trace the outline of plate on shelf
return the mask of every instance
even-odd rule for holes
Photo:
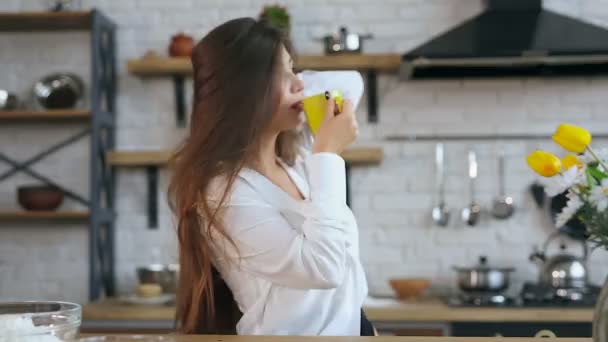
[[[122,303],[134,305],[165,305],[170,303],[174,301],[176,297],[175,294],[163,294],[159,296],[153,297],[141,297],[135,294],[129,294],[131,295],[121,296],[119,299]]]

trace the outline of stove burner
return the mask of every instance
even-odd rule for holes
[[[524,302],[524,305],[539,305],[546,306],[552,304],[558,306],[594,306],[600,291],[600,288],[595,286],[589,286],[582,288],[560,288],[556,289],[532,283],[525,283],[521,292],[521,296]]]
[[[448,300],[448,304],[452,306],[505,306],[514,304],[514,299],[499,293],[462,293],[458,295],[453,297]]]
[[[594,307],[601,289],[596,286],[590,286],[583,288],[564,288],[556,289],[533,283],[525,283],[518,297],[513,298],[500,293],[460,293],[447,299],[447,305],[457,307],[590,307]]]

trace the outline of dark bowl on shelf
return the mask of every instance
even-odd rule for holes
[[[22,208],[31,211],[51,211],[57,209],[62,203],[64,198],[64,194],[62,190],[56,187],[47,185],[31,185],[27,186],[22,186],[17,189],[17,199]]]

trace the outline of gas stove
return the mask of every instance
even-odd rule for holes
[[[584,288],[574,289],[557,289],[546,287],[532,283],[526,283],[518,296],[510,296],[500,293],[462,293],[452,296],[447,299],[447,305],[455,307],[594,307],[600,292],[600,288],[596,286],[589,286]]]
[[[554,306],[577,307],[591,307],[595,306],[597,300],[601,289],[599,287],[591,285],[583,288],[568,288],[555,289],[532,283],[526,283],[523,287],[520,296],[524,306]]]

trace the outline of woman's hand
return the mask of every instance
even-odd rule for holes
[[[352,103],[349,99],[344,99],[342,112],[336,114],[337,105],[332,97],[328,101],[324,118],[320,126],[314,141],[312,148],[313,153],[327,152],[339,154],[349,145],[355,140],[358,134],[358,126]]]

